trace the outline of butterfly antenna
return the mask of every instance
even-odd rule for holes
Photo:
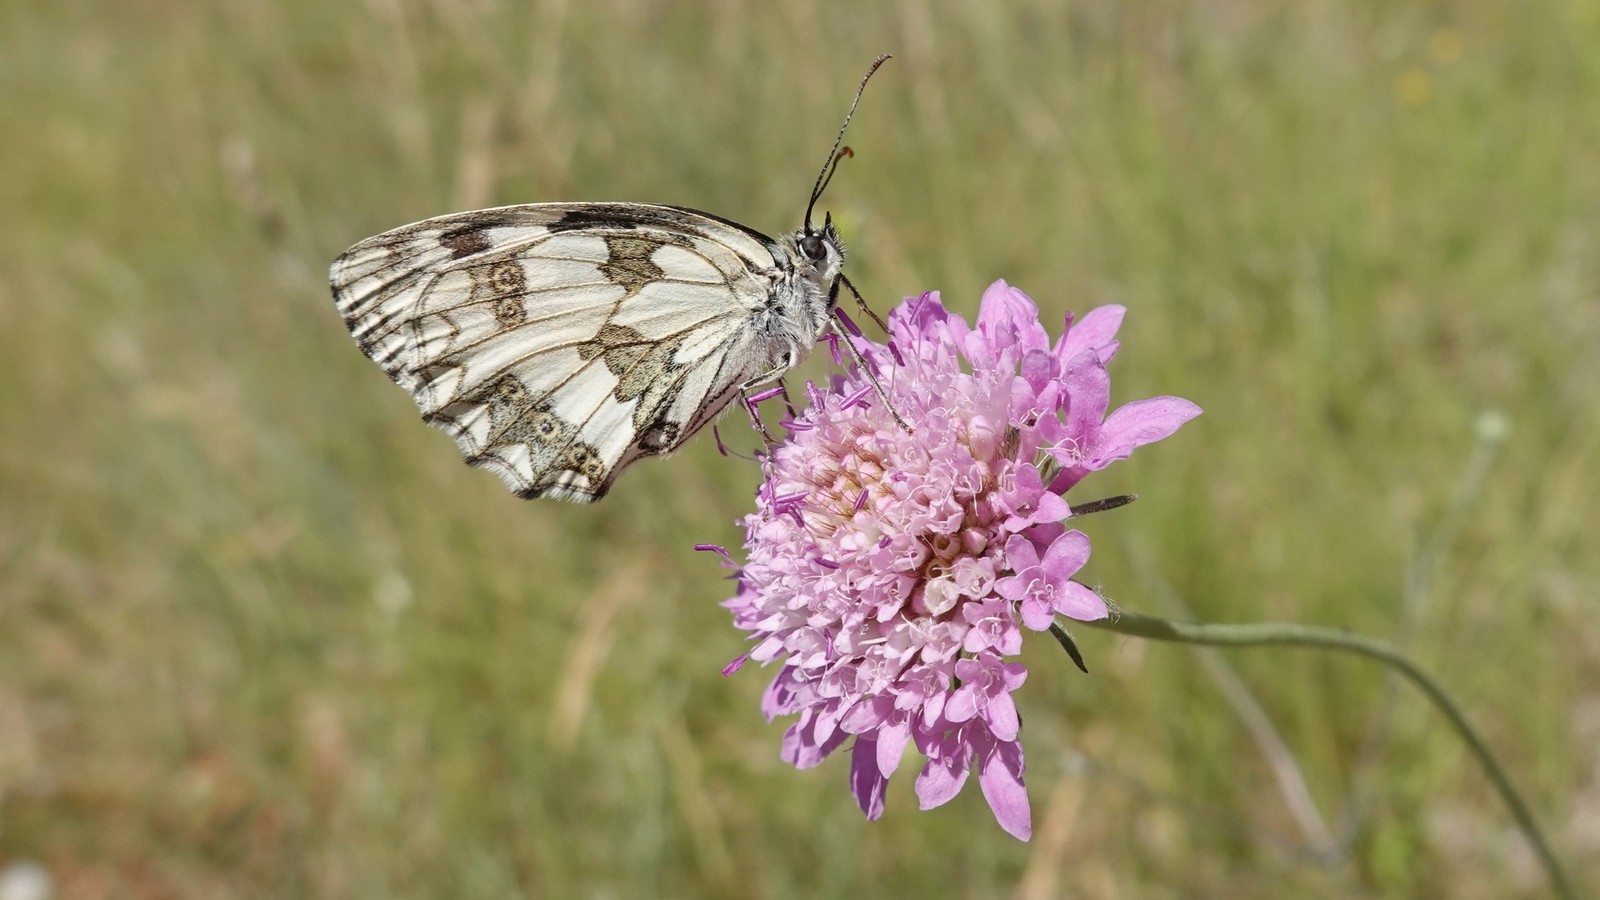
[[[825,192],[839,164],[842,159],[854,156],[853,150],[848,146],[843,146],[838,149],[833,158],[832,162],[826,170],[826,177],[821,180],[820,184],[814,192],[813,201]],[[808,212],[808,228],[809,226],[809,210]]]
[[[868,81],[881,65],[892,57],[888,54],[881,54],[871,65],[863,77],[836,137],[827,159],[814,185],[806,211],[805,220],[805,228],[808,233],[812,231],[811,217],[816,203],[831,178],[831,174],[843,156],[852,154],[840,152],[843,137]]]

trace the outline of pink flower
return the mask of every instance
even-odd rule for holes
[[[936,293],[906,300],[889,318],[891,345],[861,345],[905,431],[876,397],[870,381],[854,369],[823,387],[808,383],[809,407],[770,455],[755,513],[745,517],[747,561],[739,571],[738,593],[724,604],[755,645],[725,671],[734,671],[746,658],[781,666],[762,703],[766,716],[796,715],[784,739],[782,758],[800,767],[811,767],[850,740],[852,791],[869,819],[882,814],[887,783],[910,746],[927,758],[915,785],[923,809],[938,806],[957,794],[974,766],[984,795],[1002,828],[1024,841],[1032,834],[1017,708],[1012,695],[1027,678],[1024,666],[1004,659],[1020,652],[1022,629],[1047,630],[1059,615],[1089,621],[1109,614],[1104,600],[1073,578],[1090,557],[1088,537],[1061,524],[1073,514],[1063,494],[1085,476],[1172,432],[1201,410],[1175,396],[1136,401],[1109,413],[1108,362],[1116,352],[1122,307],[1094,309],[1052,345],[1030,297],[1001,281],[986,290],[975,329],[943,308]]]

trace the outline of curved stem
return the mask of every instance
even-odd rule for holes
[[[1506,772],[1454,699],[1435,681],[1395,647],[1377,640],[1335,629],[1282,623],[1214,624],[1182,623],[1125,612],[1112,617],[1082,624],[1136,637],[1184,643],[1231,646],[1282,645],[1312,646],[1344,651],[1374,659],[1389,665],[1421,689],[1450,722],[1478,760],[1538,856],[1557,894],[1568,899],[1577,895],[1524,800],[1511,783]]]

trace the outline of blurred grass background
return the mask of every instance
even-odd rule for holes
[[[39,862],[62,897],[1539,896],[1546,887],[1507,815],[1436,714],[1366,663],[1292,650],[1235,651],[1216,660],[1092,631],[1078,635],[1094,674],[1081,677],[1048,638],[1031,642],[1023,706],[1037,836],[1019,845],[996,827],[974,785],[945,809],[916,812],[908,759],[881,822],[864,822],[846,790],[846,758],[798,773],[776,759],[781,729],[756,712],[766,673],[718,674],[743,645],[717,604],[730,588],[696,541],[732,543],[758,473],[700,441],[671,461],[642,464],[598,507],[522,503],[467,466],[346,337],[324,285],[327,261],[360,237],[435,213],[537,199],[629,199],[695,205],[775,234],[793,227],[858,75],[877,52],[895,53],[866,96],[847,141],[857,149],[826,198],[854,251],[849,271],[879,308],[931,287],[969,316],[984,285],[1001,276],[1035,295],[1051,316],[1114,301],[1130,307],[1114,389],[1119,400],[1172,392],[1200,402],[1206,415],[1076,495],[1138,491],[1140,503],[1087,522],[1097,550],[1087,575],[1128,609],[1230,621],[1278,619],[1342,626],[1402,642],[1464,700],[1583,883],[1600,881],[1600,624],[1600,0],[1426,4],[1253,0],[1125,4],[513,2],[25,2],[0,6],[0,865]],[[1308,785],[1298,808],[1274,779],[1288,768]],[[1240,709],[1254,704],[1277,732],[1283,754]],[[1484,437],[1485,414],[1510,425],[1503,444]]]

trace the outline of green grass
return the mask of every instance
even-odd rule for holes
[[[1459,695],[1522,786],[1580,883],[1600,884],[1600,524],[1600,2],[1312,3],[969,4],[402,3],[68,3],[0,10],[0,863],[40,860],[64,897],[1205,896],[1539,896],[1545,886],[1484,779],[1431,710],[1363,663],[1294,650],[1232,651],[1224,657],[1278,729],[1334,830],[1358,796],[1367,798],[1336,861],[1313,861],[1250,733],[1191,650],[1080,633],[1093,676],[1080,676],[1048,638],[1031,642],[1022,704],[1038,835],[1024,846],[1000,832],[975,789],[938,812],[919,813],[906,777],[879,823],[863,822],[845,787],[846,759],[798,773],[776,759],[781,726],[759,718],[762,672],[717,673],[743,646],[718,605],[729,585],[695,541],[733,542],[758,472],[699,441],[672,460],[639,465],[596,507],[518,502],[456,452],[349,342],[326,294],[325,265],[349,243],[382,229],[453,209],[539,199],[632,199],[696,205],[773,233],[792,228],[857,76],[877,52],[895,53],[865,97],[828,202],[854,252],[849,271],[879,308],[931,287],[969,315],[984,284],[1004,276],[1056,315],[1114,301],[1131,308],[1114,374],[1118,400],[1171,392],[1196,400],[1207,414],[1082,490],[1139,492],[1138,504],[1093,520],[1089,578],[1126,607],[1161,615],[1173,591],[1204,620],[1291,619],[1399,640]],[[1483,412],[1503,413],[1512,429],[1483,480],[1463,482]],[[1391,725],[1381,754],[1364,753],[1375,716]]]

